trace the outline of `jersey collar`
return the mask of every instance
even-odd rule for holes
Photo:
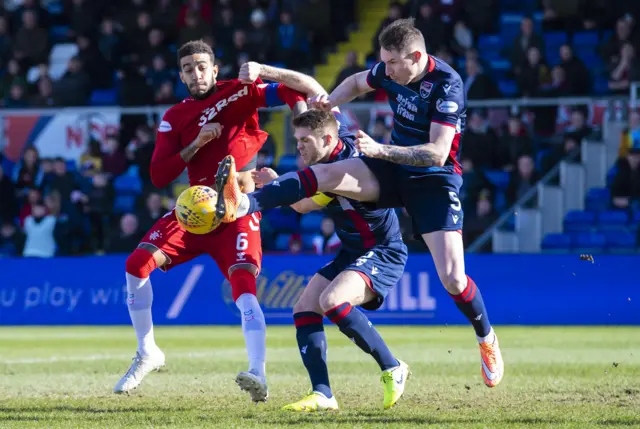
[[[344,147],[344,143],[339,139],[337,144],[331,153],[329,157],[329,161],[334,161],[339,154],[343,149]]]
[[[434,70],[436,65],[435,61],[431,55],[428,55],[428,59],[427,72],[430,73]]]

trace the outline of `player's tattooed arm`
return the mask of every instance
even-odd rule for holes
[[[304,93],[309,97],[315,96],[319,94],[326,94],[326,90],[312,77],[296,71],[274,67],[262,64],[260,66],[259,77],[266,80],[277,82],[297,91]]]
[[[420,167],[443,166],[446,159],[442,157],[440,153],[434,148],[432,144],[424,144],[411,147],[404,147],[392,145],[383,145],[380,154],[376,157],[395,163],[405,165]]]
[[[200,130],[199,134],[193,142],[179,152],[181,157],[187,163],[194,157],[198,150],[214,139],[220,136],[223,126],[218,123],[206,123]]]
[[[196,146],[194,142],[189,145],[180,151],[180,155],[183,160],[188,163],[195,155],[200,148],[200,147]]]
[[[419,167],[444,166],[450,153],[452,144],[456,133],[456,128],[449,125],[445,125],[438,123],[432,123],[430,131],[430,142],[425,144],[409,147],[403,147],[392,145],[381,145],[379,149],[380,153],[376,157],[400,164]]]

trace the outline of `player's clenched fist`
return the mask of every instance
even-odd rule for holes
[[[383,145],[377,142],[361,130],[356,133],[356,139],[354,143],[357,150],[362,154],[366,156],[371,158],[375,158],[379,156],[383,151]]]
[[[223,128],[222,124],[216,123],[206,123],[201,129],[196,139],[196,145],[199,149],[212,140],[220,136]]]
[[[273,170],[271,168],[263,167],[261,170],[252,172],[252,177],[255,183],[257,188],[261,188],[266,184],[279,177],[277,173]]]
[[[241,65],[238,78],[241,82],[246,84],[250,84],[254,82],[259,78],[261,70],[262,65],[256,62],[248,62]]]
[[[320,110],[326,111],[330,111],[333,107],[328,95],[326,94],[319,94],[309,99],[308,104],[313,108]]]

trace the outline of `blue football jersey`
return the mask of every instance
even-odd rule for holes
[[[430,139],[430,131],[431,123],[436,123],[456,128],[456,134],[452,144],[451,150],[444,167],[423,167],[403,166],[408,170],[424,174],[445,172],[461,174],[459,154],[461,149],[461,139],[466,123],[466,96],[462,79],[454,69],[443,61],[433,56],[429,56],[427,74],[419,81],[413,82],[405,86],[397,83],[390,79],[386,73],[385,64],[381,62],[374,65],[367,76],[367,81],[370,87],[376,89],[382,89],[387,93],[389,105],[394,113],[394,124],[392,134],[391,144],[402,146],[412,146],[428,143]]]
[[[335,223],[336,232],[342,243],[343,249],[356,252],[360,252],[378,245],[402,240],[398,217],[393,209],[376,209],[375,204],[363,202],[332,194],[325,194],[331,199],[325,207],[329,215]],[[354,144],[356,137],[345,125],[346,121],[340,113],[334,112],[339,125],[339,142],[326,163],[330,163],[359,156]]]

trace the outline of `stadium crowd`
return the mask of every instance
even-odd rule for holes
[[[314,65],[322,62],[337,43],[348,39],[349,32],[357,29],[356,0],[7,0],[0,10],[0,101],[4,108],[52,107],[115,104],[126,106],[175,103],[187,95],[177,76],[175,48],[187,40],[202,38],[214,47],[221,79],[235,77],[240,65],[249,60],[284,66],[312,74]],[[427,42],[429,51],[458,68],[470,100],[524,96],[547,97],[624,94],[640,74],[636,53],[640,48],[640,31],[633,18],[640,15],[640,3],[620,0],[433,0],[390,3],[387,17],[379,28],[398,18],[413,15]],[[92,141],[78,164],[59,159],[42,159],[35,147],[28,147],[17,164],[3,161],[0,170],[0,256],[42,256],[131,251],[146,230],[171,207],[176,197],[174,189],[158,190],[151,185],[147,168],[154,145],[155,126],[144,117],[123,116],[119,135],[110,135],[103,141]],[[600,132],[589,120],[588,106],[563,109],[556,106],[509,113],[499,109],[469,109],[462,155],[464,174],[465,240],[469,244],[564,157],[578,160],[580,140]],[[330,253],[339,246],[331,220],[319,216],[303,218],[285,208],[268,213],[262,222],[265,250]],[[620,165],[613,205],[640,198],[637,156],[640,146],[640,116],[634,114],[623,140]],[[367,69],[379,59],[377,41],[374,37],[366,63],[359,65],[356,53],[349,53],[335,85],[352,73]],[[373,120],[369,132],[380,141],[389,141],[390,123],[381,117]],[[411,234],[411,224],[404,211],[399,211],[407,243],[414,252],[426,250]],[[63,64],[52,60],[56,45],[74,43],[77,47]],[[274,145],[267,144],[260,157],[260,166],[271,165]],[[384,96],[377,92],[359,101],[384,101]]]

